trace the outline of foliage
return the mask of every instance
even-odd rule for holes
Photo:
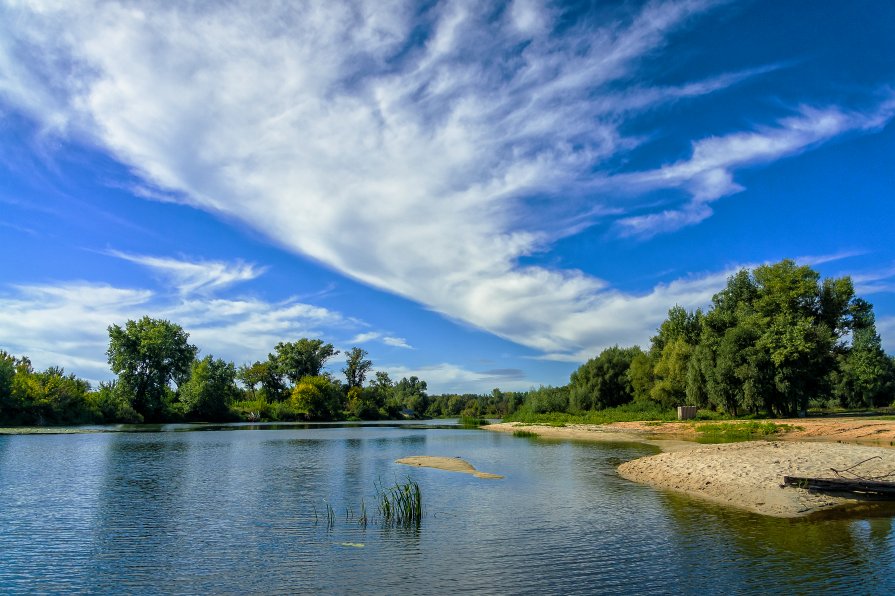
[[[633,402],[620,406],[598,410],[594,410],[578,413],[558,412],[538,413],[534,412],[524,405],[511,415],[503,419],[507,422],[519,422],[533,424],[563,425],[568,424],[606,424],[614,422],[621,422],[655,420],[671,421],[677,419],[676,410],[663,410],[657,404],[650,402]]]
[[[366,351],[358,347],[353,347],[346,355],[346,367],[341,370],[346,377],[347,385],[349,389],[362,387],[367,374],[372,366],[372,361],[365,358],[368,354]]]
[[[327,376],[319,375],[303,377],[293,388],[291,400],[297,410],[305,413],[309,420],[334,420],[342,417],[343,405],[343,394],[340,386]]]
[[[421,524],[423,513],[423,508],[421,491],[418,482],[408,479],[405,483],[396,482],[394,486],[387,488],[383,487],[380,482],[376,487],[376,499],[378,506],[378,512],[383,525],[389,525],[409,527]]]
[[[796,426],[785,424],[779,424],[771,422],[746,421],[744,422],[710,423],[696,425],[697,441],[705,443],[715,443],[741,441],[763,438],[800,429]]]
[[[640,351],[638,347],[624,349],[615,346],[605,350],[573,372],[570,379],[569,410],[575,412],[613,407],[633,401],[633,390],[628,373],[633,359]]]
[[[124,328],[112,324],[108,329],[110,340],[107,356],[112,371],[118,375],[118,383],[127,396],[133,408],[149,421],[159,419],[163,414],[170,389],[169,384],[173,381],[179,385],[189,377],[191,365],[198,351],[196,347],[188,343],[188,335],[180,326],[165,320],[158,320],[145,316],[138,321],[128,320]]]
[[[332,344],[326,343],[319,339],[302,338],[295,342],[280,342],[275,347],[276,355],[269,355],[269,359],[279,373],[288,378],[293,384],[297,384],[303,377],[315,377],[320,376],[324,365],[326,361],[339,353]]]
[[[472,427],[477,427],[489,425],[491,423],[486,419],[482,418],[470,417],[465,417],[461,416],[458,421],[459,425],[463,426]]]
[[[233,364],[209,355],[202,359],[193,362],[190,377],[180,388],[180,400],[184,405],[186,414],[192,418],[206,420],[220,420],[228,418],[230,405],[237,398],[239,391],[235,384],[236,378],[236,371]]]
[[[398,406],[410,411],[416,417],[422,417],[428,408],[429,400],[427,393],[427,385],[426,381],[420,380],[414,375],[409,378],[403,378],[394,386],[394,399]]]

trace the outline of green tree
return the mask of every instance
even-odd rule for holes
[[[895,393],[895,372],[891,359],[883,352],[880,336],[877,334],[872,306],[861,298],[854,300],[849,306],[851,316],[852,340],[850,349],[839,355],[839,369],[834,377],[835,381],[834,394],[844,407],[874,407],[891,404]]]
[[[270,355],[269,359],[276,363],[280,373],[284,375],[294,384],[304,377],[308,376],[312,377],[320,375],[326,361],[339,353],[332,344],[326,343],[319,339],[302,338],[295,342],[280,342],[275,346],[276,356]]]
[[[654,370],[655,382],[650,391],[650,398],[665,408],[669,408],[686,402],[686,396],[687,374],[693,347],[684,336],[679,336],[664,344]]]
[[[343,395],[341,387],[326,376],[319,375],[317,376],[307,376],[300,379],[293,389],[291,398],[295,407],[306,414],[310,420],[332,420],[340,418],[343,407]]]
[[[415,375],[408,378],[403,378],[395,385],[394,392],[395,399],[401,406],[410,410],[418,417],[423,416],[428,407],[429,401],[426,381],[418,379]]]
[[[180,384],[189,377],[191,365],[199,349],[188,343],[188,334],[180,326],[165,320],[155,319],[145,316],[138,321],[128,320],[123,329],[115,324],[108,328],[110,340],[107,356],[112,371],[118,375],[118,381],[127,395],[133,408],[147,420],[156,420],[162,416],[170,382]]]
[[[640,349],[635,347],[625,349],[615,346],[605,350],[572,373],[569,386],[569,410],[574,411],[582,411],[612,407],[633,401],[633,391],[628,373],[633,359]]]
[[[365,351],[357,346],[348,351],[346,361],[346,367],[341,370],[346,378],[348,388],[362,387],[367,374],[372,366],[372,362],[365,357],[369,354]]]
[[[221,420],[228,416],[231,403],[238,397],[239,391],[236,385],[236,369],[232,363],[208,355],[204,359],[194,361],[191,367],[190,377],[180,388],[180,400],[185,406],[187,415],[194,418],[210,420]]]
[[[371,382],[368,391],[375,406],[379,412],[379,417],[384,418],[393,418],[397,416],[399,408],[398,409],[394,395],[394,384],[387,372],[383,371],[377,371],[374,378]],[[391,409],[389,405],[395,405]]]

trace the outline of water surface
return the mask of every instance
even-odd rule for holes
[[[781,520],[739,512],[668,494],[621,479],[614,470],[619,462],[656,452],[640,444],[594,444],[519,438],[501,433],[423,425],[375,424],[371,425],[232,425],[195,432],[182,425],[144,432],[0,436],[0,588],[1,592],[188,593],[563,593],[844,593],[883,594],[895,592],[895,533],[891,517],[870,513],[859,519]],[[419,528],[388,528],[372,522],[363,528],[355,519],[362,500],[372,511],[375,482],[390,484],[407,476],[420,483],[426,515]],[[393,460],[410,455],[460,456],[481,470],[504,475],[502,480],[482,480],[469,475],[397,465]],[[333,506],[337,516],[332,528],[325,521],[325,500]]]

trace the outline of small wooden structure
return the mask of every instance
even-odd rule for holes
[[[697,413],[698,407],[696,406],[677,406],[677,414],[678,420],[687,420],[695,418]]]

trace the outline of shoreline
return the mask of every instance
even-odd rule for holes
[[[619,475],[628,480],[679,493],[714,503],[773,517],[794,518],[865,502],[861,499],[808,492],[805,488],[782,487],[783,476],[836,477],[835,469],[848,476],[843,470],[865,460],[854,472],[866,477],[883,476],[895,470],[895,450],[889,446],[889,436],[895,437],[895,421],[840,419],[822,421],[823,426],[802,420],[773,421],[803,427],[763,440],[713,444],[696,443],[694,424],[684,423],[690,430],[682,433],[682,423],[647,425],[643,423],[617,423],[602,425],[573,424],[561,427],[515,423],[500,423],[482,427],[495,432],[529,431],[541,438],[601,442],[633,442],[655,446],[661,453],[628,461],[618,467]],[[886,447],[865,444],[867,433],[885,443]],[[689,441],[679,437],[693,437]]]

